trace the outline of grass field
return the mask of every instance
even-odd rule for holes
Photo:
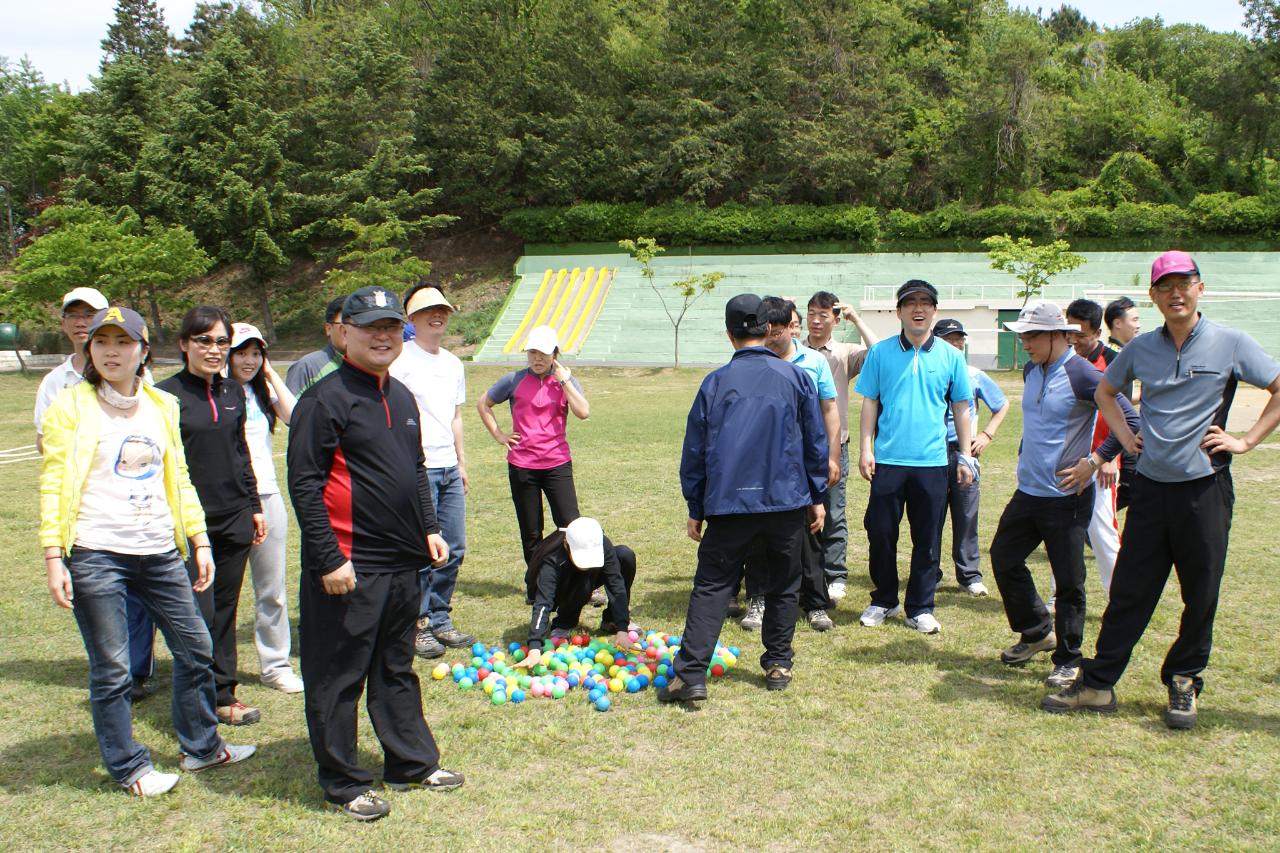
[[[260,687],[252,638],[252,596],[247,584],[240,611],[241,699],[263,709],[263,723],[226,734],[261,749],[249,763],[183,780],[172,795],[143,803],[120,792],[102,771],[88,711],[85,652],[71,615],[50,604],[37,545],[37,464],[21,462],[0,467],[0,848],[13,850],[78,848],[201,849],[573,850],[1130,849],[1134,848],[1275,849],[1280,843],[1280,644],[1269,623],[1280,608],[1274,531],[1280,445],[1273,440],[1236,463],[1237,510],[1213,653],[1197,730],[1171,733],[1159,719],[1167,696],[1156,674],[1180,612],[1173,581],[1119,689],[1120,712],[1109,718],[1051,717],[1038,710],[1047,661],[1020,670],[1002,667],[997,652],[1012,641],[998,598],[972,599],[948,579],[937,600],[943,633],[926,639],[895,621],[877,630],[857,626],[868,588],[861,522],[866,484],[850,480],[851,590],[828,635],[797,628],[795,682],[786,693],[766,693],[758,667],[759,637],[726,622],[724,641],[744,647],[742,665],[712,686],[710,700],[694,711],[657,705],[651,692],[621,696],[608,714],[594,713],[580,696],[490,708],[478,696],[423,676],[424,709],[449,767],[467,774],[467,786],[451,794],[390,794],[391,817],[366,827],[322,811],[300,699]],[[593,417],[569,427],[581,506],[640,557],[633,612],[640,624],[669,632],[682,627],[696,550],[686,536],[677,472],[684,418],[701,371],[582,370]],[[524,639],[529,613],[519,592],[522,569],[503,458],[469,406],[465,412],[471,480],[467,554],[455,603],[455,623],[489,643]],[[1020,420],[1015,407],[985,459],[981,528],[984,550],[1011,489]],[[0,448],[30,444],[35,378],[0,376]],[[179,754],[163,692],[135,708],[136,733],[162,769],[174,769]],[[380,767],[378,744],[362,714],[361,745],[368,767]],[[469,393],[477,397],[501,370],[469,367]],[[1101,609],[1089,612],[1085,650],[1092,651]],[[167,680],[169,661],[161,643],[159,673]],[[1048,566],[1040,557],[1033,567],[1046,585]],[[296,616],[296,563],[289,601]],[[1101,599],[1091,573],[1089,593]]]

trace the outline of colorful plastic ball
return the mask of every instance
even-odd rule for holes
[[[611,705],[610,697],[602,696],[593,703],[596,710],[601,712],[608,711]]]
[[[481,642],[477,642],[472,645],[471,649],[473,656],[484,656],[486,652],[485,646]]]
[[[666,687],[668,683],[668,679],[663,675],[657,675],[653,680],[653,687],[658,688]]]
[[[622,692],[625,688],[624,682],[617,678],[612,678],[608,683],[609,691],[612,693]]]
[[[640,681],[636,678],[627,679],[626,686],[626,691],[629,693],[638,693],[642,687]]]
[[[628,632],[628,639],[633,643],[639,641],[639,633],[633,630]]]
[[[710,672],[713,677],[721,677],[725,675],[726,669],[722,664],[716,664],[711,667]]]
[[[554,699],[563,699],[567,691],[563,687],[556,685],[551,688],[551,694]]]
[[[490,700],[492,705],[499,705],[504,704],[507,700],[507,693],[495,690],[491,695]]]
[[[511,702],[516,704],[521,703],[526,699],[525,691],[518,689],[512,691],[509,697]]]
[[[463,676],[458,682],[459,689],[470,690],[474,686],[474,682],[470,677]]]
[[[525,650],[518,648],[512,651],[512,659],[517,662],[521,661],[525,659],[526,655]]]

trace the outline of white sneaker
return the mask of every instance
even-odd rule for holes
[[[174,788],[180,779],[179,775],[175,773],[163,773],[153,768],[130,784],[123,787],[133,795],[145,798],[165,794]]]
[[[971,596],[978,597],[983,597],[988,595],[989,591],[985,584],[980,581],[967,585],[966,590]]]
[[[304,684],[300,677],[290,669],[282,674],[262,678],[263,685],[287,694],[297,694],[304,692]]]
[[[906,626],[927,635],[936,634],[940,632],[941,628],[940,624],[931,613],[922,613],[913,618],[909,617],[905,620]]]
[[[740,622],[740,626],[746,630],[761,630],[765,607],[765,600],[762,596],[749,599],[747,612]]]
[[[902,610],[901,604],[892,608],[885,608],[874,604],[867,607],[863,612],[860,618],[860,622],[863,626],[870,627],[874,627],[882,625],[886,619],[898,615]]]
[[[846,597],[847,591],[847,585],[845,581],[841,580],[837,580],[828,585],[828,596],[832,602],[837,602]]]
[[[229,765],[246,760],[256,752],[256,745],[233,745],[224,743],[223,748],[212,757],[205,759],[196,759],[189,755],[183,754],[180,761],[180,769],[186,772],[200,772],[211,768]]]

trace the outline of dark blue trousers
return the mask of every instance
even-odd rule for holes
[[[939,531],[947,499],[947,466],[916,467],[877,463],[871,484],[864,524],[868,536],[870,577],[873,584],[870,603],[887,608],[897,607],[899,600],[899,583],[896,560],[900,526],[905,509],[911,531],[912,553],[905,599],[905,613],[910,618],[933,611],[939,564]]]

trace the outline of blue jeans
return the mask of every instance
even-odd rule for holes
[[[849,447],[847,441],[841,445],[839,461],[841,479],[828,490],[824,499],[826,514],[823,528],[818,535],[826,584],[836,581],[847,581],[848,571],[846,562],[848,534],[846,511],[847,487],[849,468]]]
[[[437,520],[443,537],[449,548],[449,558],[442,567],[427,566],[418,572],[421,595],[419,618],[428,618],[431,630],[443,630],[451,625],[451,601],[457,582],[459,569],[465,555],[465,497],[459,467],[427,468]]]
[[[186,569],[176,549],[163,554],[138,556],[75,548],[67,560],[74,596],[74,614],[88,653],[91,711],[103,761],[112,779],[128,787],[153,767],[147,748],[132,739],[131,681],[126,594],[131,590],[161,630],[173,656],[171,717],[183,752],[198,759],[213,757],[223,746],[215,714],[211,638],[196,606]]]

